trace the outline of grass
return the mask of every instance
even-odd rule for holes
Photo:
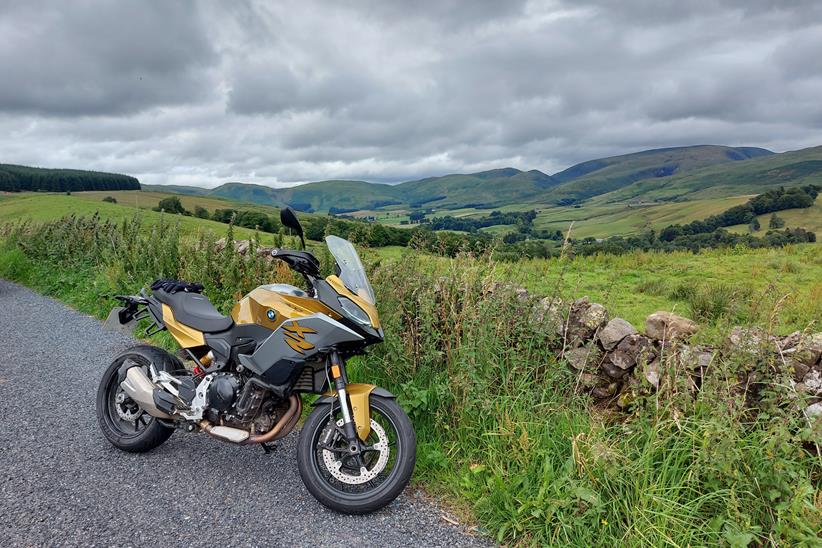
[[[620,256],[606,255],[578,258],[568,261],[560,259],[530,260],[496,265],[499,278],[517,281],[536,294],[551,294],[561,282],[576,296],[587,295],[593,300],[605,304],[609,309],[640,327],[644,324],[644,318],[654,311],[667,310],[687,315],[702,308],[696,301],[712,291],[717,298],[721,290],[732,294],[737,307],[709,314],[709,320],[756,321],[765,311],[758,306],[766,296],[784,296],[779,328],[783,330],[803,329],[810,321],[822,321],[822,255],[817,244],[805,244],[779,249],[738,249],[705,251],[696,255],[690,252],[658,253],[635,252]]]
[[[554,295],[561,285],[570,296],[587,296],[593,301],[603,303],[611,312],[642,328],[646,317],[655,311],[666,310],[703,320],[711,332],[721,328],[728,322],[758,322],[768,310],[760,303],[773,297],[782,298],[777,328],[785,332],[804,329],[809,323],[815,322],[818,328],[822,322],[822,257],[817,244],[804,244],[772,249],[750,249],[746,248],[711,250],[696,254],[689,252],[660,253],[638,251],[619,256],[601,255],[571,259],[534,259],[493,264],[493,277],[522,285],[534,295]],[[417,252],[397,247],[367,250],[363,253],[377,261],[417,256]],[[425,256],[427,261],[441,269],[452,260],[440,257]]]
[[[260,211],[269,215],[276,215],[280,211],[276,207],[250,203],[239,202],[217,197],[176,194],[166,192],[148,191],[87,191],[73,193],[72,196],[79,199],[100,202],[108,196],[112,196],[122,205],[144,209],[150,209],[157,206],[160,200],[173,196],[177,196],[185,209],[193,212],[196,206],[204,207],[211,213],[217,209],[236,209]]]
[[[767,356],[729,356],[716,361],[698,393],[693,395],[671,378],[668,392],[647,395],[626,415],[613,416],[573,390],[576,379],[553,352],[555,337],[532,319],[531,308],[536,297],[522,300],[511,286],[488,290],[497,279],[524,283],[534,294],[569,298],[586,293],[636,324],[649,311],[664,307],[703,315],[709,327],[700,334],[703,342],[722,344],[727,326],[737,321],[785,330],[819,325],[822,308],[822,259],[813,245],[758,252],[740,249],[696,255],[647,253],[500,264],[479,257],[435,258],[402,249],[365,251],[387,339],[370,353],[349,363],[352,380],[377,383],[396,393],[415,424],[419,442],[416,478],[430,489],[465,502],[471,513],[499,542],[560,546],[817,545],[822,531],[822,460],[801,447],[821,434],[799,420],[785,379]],[[213,251],[213,236],[206,230],[193,235],[166,217],[162,226],[114,225],[99,219],[67,219],[5,231],[5,244],[0,247],[0,277],[18,280],[101,318],[108,310],[106,295],[136,290],[158,275],[203,281],[210,298],[224,311],[236,296],[261,283],[286,279],[287,272],[271,269],[257,259]],[[753,367],[763,381],[760,407],[751,411],[735,389],[739,374]]]
[[[778,216],[785,220],[787,227],[794,228],[801,227],[814,232],[822,239],[822,197],[816,199],[816,203],[811,207],[806,209],[795,209],[777,212]],[[753,234],[758,235],[764,234],[767,231],[771,214],[765,214],[757,217],[760,223],[761,230]],[[728,228],[728,230],[739,233],[748,232],[748,225],[736,225]]]
[[[88,215],[99,214],[102,218],[118,222],[132,218],[135,213],[135,207],[127,205],[128,199],[116,204],[101,202],[104,196],[139,195],[143,192],[131,191],[117,192],[61,194],[27,193],[4,196],[0,204],[0,221],[21,220],[29,220],[37,222],[50,221],[69,215]],[[193,235],[202,230],[208,230],[215,234],[225,234],[226,225],[219,222],[192,217],[164,215],[173,218],[179,222],[180,230],[184,233]],[[146,222],[141,226],[148,227],[159,223],[163,214],[149,210],[142,210],[141,214]],[[255,231],[237,226],[234,233],[237,239],[248,239],[254,236]],[[263,243],[271,243],[275,240],[273,234],[260,233],[259,237]],[[222,203],[222,208],[231,207],[232,203],[214,199],[204,199]],[[149,201],[143,200],[142,204],[153,207],[158,203],[153,198]],[[181,196],[181,200],[186,204],[188,198],[198,198]],[[147,193],[156,195],[165,196],[160,193]]]
[[[547,230],[567,230],[570,223],[574,222],[574,235],[579,238],[590,237],[602,238],[620,234],[634,234],[652,229],[659,230],[671,224],[685,223],[719,213],[729,208],[746,202],[752,196],[746,195],[710,200],[699,200],[677,203],[636,204],[628,203],[604,204],[584,204],[582,208],[564,207],[549,208],[541,210],[534,223],[537,228]]]
[[[574,379],[547,348],[546,334],[533,324],[525,302],[504,289],[488,295],[483,288],[503,274],[495,264],[464,258],[436,262],[408,253],[401,260],[383,264],[373,276],[386,329],[394,335],[356,366],[357,378],[371,378],[395,389],[411,414],[420,435],[420,475],[423,480],[472,501],[474,514],[502,540],[545,545],[602,546],[746,545],[750,542],[813,543],[819,532],[820,464],[800,450],[788,424],[797,420],[779,411],[745,419],[744,409],[715,403],[733,401],[728,392],[736,373],[734,360],[716,366],[716,378],[708,381],[697,399],[679,400],[683,407],[661,398],[637,409],[632,421],[613,421],[571,390]],[[701,295],[711,317],[745,297],[719,290]],[[543,289],[566,298],[577,288],[563,284],[557,271]],[[706,342],[719,343],[726,333],[717,329],[701,334]],[[761,301],[770,316],[778,306],[777,294]],[[643,287],[652,292],[668,292],[666,284],[652,285],[648,279]],[[545,271],[562,270],[563,264],[542,260]],[[646,256],[659,265],[665,256]],[[805,316],[820,319],[818,308]],[[634,303],[643,296],[633,291]],[[630,304],[622,309],[631,316]]]

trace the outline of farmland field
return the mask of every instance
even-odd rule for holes
[[[8,196],[0,196],[0,222],[14,220],[48,221],[68,215],[88,216],[97,213],[103,218],[118,221],[131,218],[136,214],[135,207],[141,208],[139,213],[149,224],[158,222],[163,214],[151,211],[150,207],[156,206],[159,200],[170,195],[159,193],[147,193],[150,197],[146,199],[141,191],[124,191],[120,192],[100,192],[76,193],[71,195],[36,193],[31,193]],[[221,235],[225,233],[226,225],[215,221],[184,216],[165,214],[166,221],[179,222],[181,230],[185,233],[193,234],[201,229],[208,230]],[[219,203],[222,208],[237,207],[236,203],[209,198],[189,197],[180,197],[185,207],[201,204],[214,205]],[[235,227],[236,237],[248,239],[256,232],[247,228]],[[259,233],[260,241],[267,243],[273,242],[273,234]],[[109,195],[118,198],[118,204],[103,202],[102,198]],[[257,209],[266,209],[272,214],[276,212],[272,209],[256,206]],[[136,206],[128,203],[134,198]]]

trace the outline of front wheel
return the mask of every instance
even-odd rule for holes
[[[301,430],[298,445],[298,467],[303,481],[310,493],[324,505],[339,512],[351,514],[366,514],[377,510],[387,505],[399,495],[408,483],[414,468],[416,456],[416,439],[412,424],[404,411],[393,399],[372,395],[370,399],[371,419],[371,431],[368,438],[362,443],[361,462],[347,454],[348,445],[342,431],[342,416],[339,405],[321,405],[312,412]]]

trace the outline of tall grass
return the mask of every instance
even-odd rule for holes
[[[86,276],[94,277],[94,285],[84,292],[94,296],[100,306],[92,312],[103,313],[112,303],[98,298],[123,293],[132,293],[150,285],[156,278],[174,278],[201,281],[212,302],[223,312],[228,312],[238,297],[258,285],[277,279],[292,281],[297,280],[281,263],[268,261],[257,253],[258,240],[252,238],[249,253],[239,256],[230,245],[218,249],[216,235],[210,231],[200,231],[195,238],[181,238],[179,225],[161,217],[160,222],[144,227],[142,217],[138,214],[119,223],[97,217],[69,217],[41,224],[25,222],[3,226],[0,236],[4,236],[7,252],[0,266],[1,274],[17,280],[25,274],[13,272],[23,263],[18,254],[23,252],[38,276],[30,275],[32,279],[24,280],[48,291],[61,291],[60,287],[42,287],[50,281],[73,285],[72,280],[80,279],[87,284]],[[227,240],[233,240],[233,226],[228,225]],[[45,265],[52,267],[42,272]],[[44,274],[46,279],[37,280]]]
[[[820,429],[812,430],[797,412],[790,381],[776,373],[760,378],[758,406],[752,410],[738,380],[751,371],[778,371],[772,357],[728,354],[696,394],[673,379],[665,391],[640,398],[629,416],[598,407],[574,391],[575,377],[552,353],[554,333],[533,316],[534,298],[499,282],[500,267],[486,259],[465,257],[433,261],[414,253],[398,259],[375,261],[369,265],[387,341],[349,365],[352,378],[382,385],[396,393],[414,421],[419,441],[417,479],[454,500],[463,500],[472,516],[500,542],[529,544],[588,546],[819,545],[822,528],[822,459],[802,447],[804,442],[819,441]],[[204,282],[208,296],[226,311],[237,295],[265,282],[289,277],[252,253],[245,257],[216,249],[213,235],[202,233],[195,239],[180,238],[173,225],[163,224],[152,231],[136,230],[139,219],[115,225],[96,219],[70,218],[44,225],[19,225],[5,228],[6,245],[0,252],[0,276],[21,280],[101,316],[106,310],[103,295],[135,291],[161,275]],[[694,310],[719,323],[738,316],[735,311],[752,297],[736,288],[681,288],[660,283],[643,285],[646,292],[683,291]],[[576,292],[572,270],[549,273],[557,280],[551,292],[566,299]],[[568,263],[530,263],[505,268],[567,268]],[[636,255],[634,261],[664,261],[664,257]],[[778,315],[777,300],[759,303]],[[606,263],[612,259],[593,256],[590,261]]]
[[[462,256],[437,269],[418,256],[378,267],[373,278],[379,298],[388,340],[358,364],[358,377],[375,379],[399,392],[421,436],[419,475],[472,501],[474,514],[501,539],[549,545],[745,545],[745,541],[776,544],[817,543],[822,525],[814,497],[820,497],[820,461],[802,449],[802,442],[819,433],[809,431],[794,407],[788,405],[789,391],[775,385],[762,388],[770,395],[761,412],[752,415],[737,390],[737,375],[751,357],[735,356],[715,365],[715,374],[695,397],[682,379],[678,398],[661,399],[652,394],[647,405],[639,405],[630,421],[619,420],[573,392],[574,376],[550,353],[552,334],[534,321],[529,300],[509,287],[493,289],[495,265]],[[725,314],[742,293],[706,291],[706,301],[715,298],[721,305],[705,308],[712,314]]]

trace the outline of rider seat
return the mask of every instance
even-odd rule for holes
[[[176,321],[202,332],[211,333],[225,331],[233,325],[233,318],[221,315],[204,294],[180,291],[171,293],[161,289],[153,290],[153,296],[170,307]]]

